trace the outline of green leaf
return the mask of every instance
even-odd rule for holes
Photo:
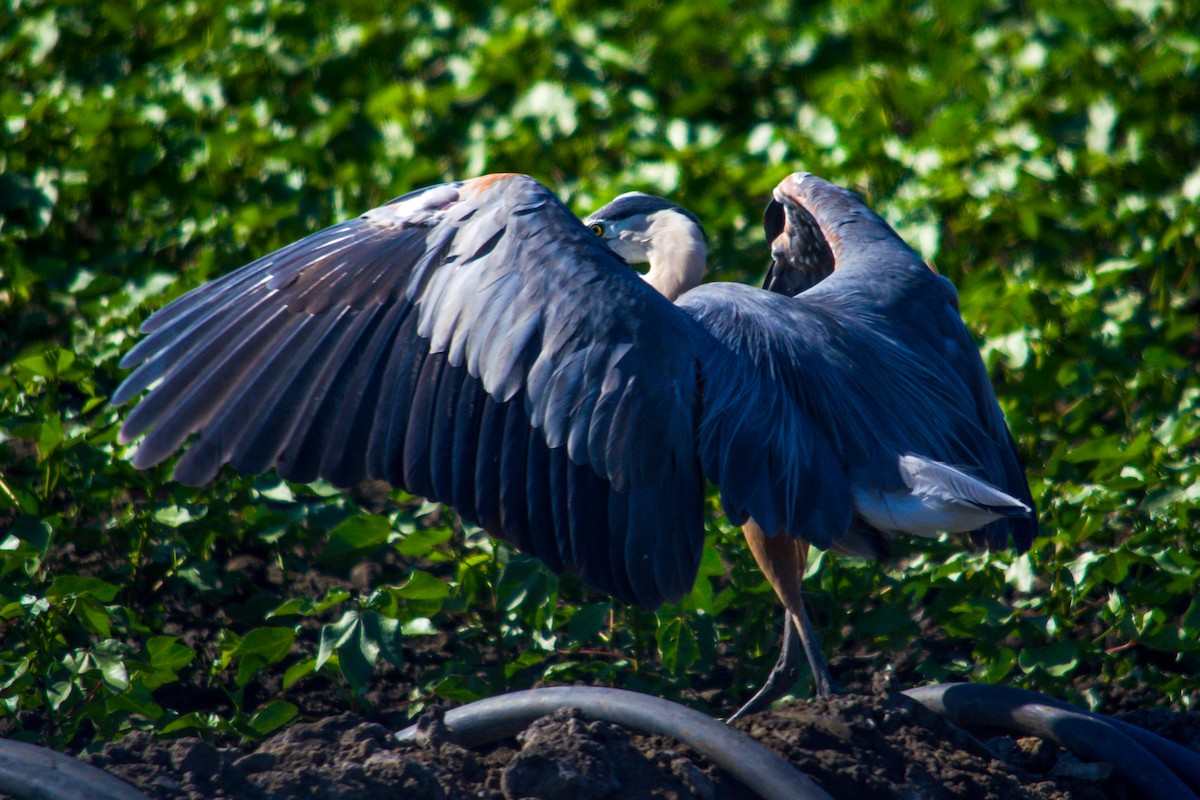
[[[48,683],[46,689],[46,696],[49,706],[56,711],[60,709],[70,698],[75,691],[75,686],[70,680],[61,680]]]
[[[105,703],[105,709],[110,715],[119,712],[128,712],[136,714],[150,720],[156,720],[163,716],[164,712],[161,706],[155,702],[151,693],[151,689],[139,683],[135,683],[126,691],[113,696]]]
[[[282,687],[285,691],[298,681],[316,672],[317,668],[315,658],[306,658],[290,666],[285,672],[282,682]]]
[[[996,653],[984,660],[980,660],[975,669],[972,676],[975,681],[986,683],[998,683],[1006,678],[1017,665],[1017,654],[1012,648],[1000,647]]]
[[[394,665],[400,666],[403,662],[401,627],[398,620],[385,617],[377,612],[368,610],[362,613],[363,631],[364,640],[373,643],[373,656],[369,658],[372,668],[375,664],[377,655],[381,655]]]
[[[52,599],[58,599],[83,595],[89,595],[104,603],[112,602],[122,588],[98,578],[72,575],[61,575],[54,578],[46,592],[46,596]]]
[[[612,602],[597,602],[580,607],[571,617],[567,626],[569,641],[573,644],[581,644],[594,638],[609,622],[612,611]]]
[[[1082,553],[1068,564],[1068,568],[1076,585],[1082,585],[1093,565],[1104,562],[1105,557],[1102,555],[1093,551],[1087,551]]]
[[[289,653],[296,636],[296,629],[279,627],[264,627],[250,630],[243,638],[228,633],[226,640],[222,642],[219,666],[223,668],[232,662],[237,661],[237,669],[235,680],[238,686],[245,686],[257,674],[266,668],[281,661]]]
[[[336,656],[338,667],[352,688],[358,693],[364,693],[368,687],[371,675],[380,654],[396,665],[403,662],[399,636],[400,628],[398,621],[384,617],[377,612],[350,610],[336,623],[327,625],[322,628],[319,648],[314,667],[317,671]]]
[[[361,694],[366,692],[373,669],[373,660],[369,658],[370,650],[360,633],[343,647],[338,649],[338,665],[340,670],[350,686],[356,693]]]
[[[8,534],[0,542],[0,558],[4,566],[4,575],[19,568],[30,559],[39,559],[44,558],[54,538],[54,528],[49,519],[40,519],[29,516],[18,516],[9,527]]]
[[[267,614],[267,618],[293,615],[312,616],[322,613],[348,600],[351,596],[349,591],[340,587],[334,587],[327,591],[320,600],[315,602],[307,598],[293,598],[286,601]]]
[[[38,462],[43,461],[57,449],[64,439],[64,430],[61,416],[56,413],[52,413],[46,418],[41,427],[38,439]]]
[[[405,636],[418,636],[433,635],[439,632],[430,619],[426,617],[415,617],[402,623],[400,629],[401,633]]]
[[[690,627],[680,618],[676,617],[668,620],[658,628],[657,639],[663,666],[674,675],[682,676],[690,665],[696,661],[699,655],[699,647],[695,635]]]
[[[1077,463],[1089,461],[1105,461],[1118,460],[1124,462],[1141,454],[1146,448],[1152,437],[1151,432],[1147,431],[1140,434],[1127,444],[1122,441],[1122,437],[1118,435],[1113,435],[1093,440],[1071,450],[1064,455],[1064,460],[1073,463]]]
[[[386,517],[369,514],[360,514],[350,517],[338,524],[330,533],[329,540],[321,553],[321,560],[330,563],[341,563],[362,552],[386,544],[392,533],[391,525]]]
[[[312,608],[312,601],[301,598],[291,598],[278,606],[266,615],[268,619],[284,616],[290,616],[304,613],[305,609]]]
[[[13,364],[17,369],[36,376],[49,379],[55,379],[69,370],[76,360],[75,354],[67,350],[55,347],[43,352],[17,359]]]
[[[107,638],[111,637],[112,630],[107,610],[91,595],[84,595],[77,598],[73,606],[73,612],[80,620],[88,631],[102,638]]]
[[[242,638],[232,653],[233,657],[260,656],[274,662],[281,660],[289,651],[295,639],[296,633],[295,629],[282,627],[263,627],[252,629]]]
[[[361,624],[359,612],[352,609],[346,611],[338,621],[322,626],[318,652],[316,659],[315,669],[320,670],[328,660],[352,638],[356,636]]]
[[[128,671],[122,654],[114,652],[103,652],[98,645],[92,655],[101,672],[103,680],[107,688],[113,692],[122,692],[129,688],[130,683]]]
[[[454,533],[448,525],[444,525],[425,529],[419,529],[405,535],[394,545],[400,555],[412,558],[427,556],[439,545],[449,541]]]
[[[1005,576],[1005,582],[1020,592],[1029,594],[1033,589],[1036,574],[1031,556],[1027,553],[1014,559],[1006,571]]]
[[[157,669],[161,669],[174,671],[183,668],[193,661],[196,654],[193,649],[178,643],[178,637],[172,636],[155,636],[146,641],[146,651],[151,665]]]
[[[401,586],[395,588],[395,594],[400,597],[411,600],[440,600],[450,595],[450,588],[445,582],[430,574],[421,570],[414,570],[407,581]]]
[[[1060,677],[1073,671],[1079,662],[1079,655],[1077,646],[1073,642],[1061,641],[1042,646],[1027,647],[1022,650],[1018,658],[1018,664],[1025,673],[1041,670],[1052,676]]]
[[[193,731],[210,730],[214,728],[212,715],[205,714],[198,712],[192,712],[178,717],[159,728],[160,735],[167,736]]]
[[[249,726],[262,735],[266,735],[282,727],[297,715],[299,709],[294,704],[280,700],[276,700],[269,703],[251,716]]]
[[[27,674],[30,666],[30,657],[22,657],[14,663],[10,663],[5,665],[10,672],[3,680],[0,680],[0,689],[8,689],[12,686],[22,677]]]
[[[295,501],[294,494],[287,483],[277,477],[262,477],[256,482],[255,489],[263,499],[284,503],[290,503]]]
[[[505,566],[496,587],[497,601],[501,608],[510,611],[522,606],[532,608],[543,606],[548,600],[555,583],[541,561],[515,553]]]
[[[154,511],[153,518],[156,522],[171,528],[176,528],[205,516],[205,512],[201,509],[198,513],[194,513],[192,508],[175,505],[169,505]]]

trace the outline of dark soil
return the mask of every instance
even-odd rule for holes
[[[459,633],[410,638],[405,644],[403,669],[382,661],[354,715],[348,693],[316,675],[283,689],[277,676],[245,686],[244,709],[277,697],[295,703],[304,722],[256,743],[239,746],[193,738],[166,740],[136,733],[83,758],[131,782],[151,798],[344,798],[401,797],[410,800],[468,798],[546,798],[576,800],[659,798],[751,798],[750,791],[680,742],[641,735],[565,711],[540,720],[518,736],[477,750],[463,749],[435,733],[417,744],[395,742],[390,733],[407,725],[417,675],[451,662],[482,671],[491,669],[488,645]],[[964,799],[1067,798],[1118,800],[1133,796],[1105,764],[1084,764],[1050,743],[957,729],[896,691],[897,685],[916,685],[924,677],[902,658],[889,661],[862,646],[841,648],[832,660],[833,672],[850,693],[825,700],[793,703],[739,722],[737,727],[789,760],[838,798]],[[177,635],[198,654],[189,674],[159,690],[155,699],[176,711],[231,713],[229,694],[213,681],[209,666],[219,655],[219,632],[251,623],[286,597],[319,597],[335,585],[363,594],[379,583],[402,581],[406,567],[391,554],[336,575],[318,571],[284,573],[266,553],[240,553],[224,561],[217,576],[221,592],[200,602],[186,587],[146,588],[147,596],[130,602],[158,610],[165,633]],[[1077,687],[1099,702],[1102,711],[1117,714],[1200,752],[1200,714],[1152,708],[1156,699],[1135,682],[1127,687],[1100,682]],[[729,654],[683,699],[695,705],[727,711],[740,699],[730,688],[736,654]],[[955,658],[952,641],[924,629],[912,651],[935,652],[947,662]],[[315,653],[322,618],[306,618],[294,650],[303,656]],[[100,566],[97,554],[65,552],[60,555],[80,575]],[[29,712],[15,725],[0,726],[0,736],[40,730],[43,720]],[[73,744],[76,751],[89,740],[85,729]]]
[[[254,746],[219,748],[194,737],[165,742],[139,733],[84,759],[130,781],[152,798],[233,798],[257,799],[403,797],[409,800],[453,800],[457,798],[612,800],[755,797],[732,778],[683,745],[663,738],[637,735],[615,725],[583,719],[571,709],[540,719],[515,738],[472,752],[448,741],[437,726],[419,743],[400,743],[390,738],[391,729],[348,713],[297,725]],[[790,704],[739,722],[737,727],[781,754],[838,798],[902,798],[906,800],[1121,799],[1133,796],[1106,764],[1085,764],[1042,740],[993,737],[984,741],[951,725],[901,694],[888,691]],[[1190,746],[1200,745],[1200,715],[1148,711],[1130,719]]]

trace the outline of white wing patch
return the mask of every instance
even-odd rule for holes
[[[991,485],[949,465],[912,454],[899,456],[898,465],[900,474],[909,492],[882,492],[855,485],[853,490],[856,511],[873,526],[882,530],[900,532],[929,537],[941,532],[955,533],[973,531],[1004,517],[1024,515],[1031,511],[1026,504]]]
[[[405,200],[378,207],[361,215],[363,219],[382,228],[398,228],[419,225],[431,225],[437,223],[448,208],[460,200],[459,185],[451,183],[438,185]]]

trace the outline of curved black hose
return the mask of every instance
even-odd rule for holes
[[[30,744],[6,739],[0,739],[0,793],[8,794],[20,800],[78,800],[83,797],[92,800],[149,800],[146,796],[124,781],[109,773],[62,753]]]
[[[1066,703],[1035,692],[1016,688],[981,684],[946,684],[909,689],[903,693],[957,725],[992,727],[1040,737],[1054,742],[1085,760],[1106,762],[1143,797],[1200,800],[1200,755],[1141,728],[1101,715],[1075,708]]]
[[[515,735],[537,719],[563,708],[578,708],[585,717],[618,724],[639,732],[668,736],[689,745],[766,800],[833,800],[830,796],[813,781],[784,759],[753,739],[693,709],[653,696],[625,690],[599,687],[569,686],[519,691],[479,701],[448,711],[443,719],[454,742],[467,747],[482,745]],[[417,734],[416,725],[395,734],[400,741],[413,741]]]

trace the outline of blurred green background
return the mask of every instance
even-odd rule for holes
[[[436,698],[467,699],[545,680],[603,682],[643,688],[727,714],[773,663],[778,626],[774,598],[717,512],[698,588],[682,603],[651,615],[613,605],[399,492],[351,494],[229,474],[199,491],[169,482],[169,467],[138,474],[114,439],[121,411],[106,404],[141,319],[187,289],[313,231],[419,186],[496,171],[528,172],[583,214],[624,190],[668,194],[706,222],[715,277],[758,282],[767,262],[759,214],[776,181],[801,168],[857,190],[960,289],[962,313],[981,346],[1043,512],[1043,535],[1027,557],[970,553],[961,539],[921,544],[885,565],[822,557],[810,574],[810,601],[836,674],[892,667],[904,682],[965,678],[1025,685],[1098,707],[1122,697],[1186,707],[1200,699],[1200,542],[1194,530],[1200,498],[1199,249],[1200,239],[1200,7],[1194,2],[935,2],[485,3],[5,1],[0,15],[0,667],[0,730],[61,744],[117,737],[134,728],[265,733],[312,709],[291,693],[321,681],[353,707],[369,708],[381,680],[403,687],[405,714]],[[330,580],[238,585],[229,562],[249,552],[287,575],[329,574]],[[216,634],[195,642],[171,612],[185,602],[215,609]],[[172,688],[218,690],[219,708],[190,708]],[[416,641],[435,641],[452,656],[423,662],[413,654]],[[363,580],[351,565],[369,559],[383,566]]]

